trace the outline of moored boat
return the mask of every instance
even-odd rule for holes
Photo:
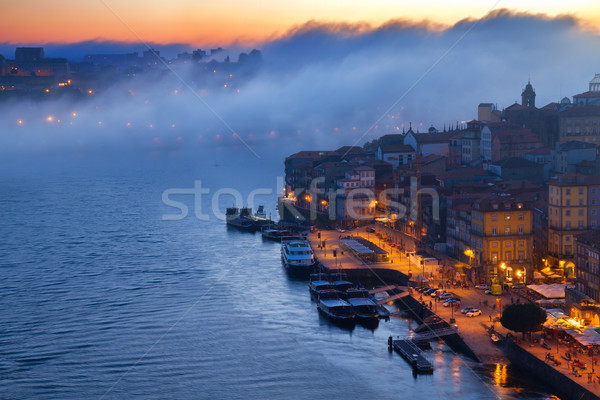
[[[346,291],[346,300],[352,307],[358,321],[370,325],[377,325],[380,317],[377,304],[371,299],[367,290],[363,289],[350,288],[350,289]]]
[[[320,313],[332,321],[339,324],[344,325],[353,325],[355,322],[355,316],[351,305],[347,302],[343,300],[339,299],[320,299],[317,307]]]
[[[312,270],[316,263],[314,253],[308,241],[304,240],[293,240],[289,241],[283,241],[281,250],[282,256],[282,260],[287,271],[292,274],[303,275],[308,276]]]
[[[226,209],[226,222],[228,226],[231,226],[241,230],[253,232],[257,229],[255,224],[251,217],[251,208],[243,208],[239,209],[235,207],[231,207]]]
[[[274,227],[265,226],[262,230],[262,237],[265,239],[281,242],[281,241],[297,239],[300,240],[301,236],[293,233],[287,230],[283,229],[274,228]]]
[[[311,294],[311,296],[316,297],[314,298],[319,299],[320,296],[326,292],[329,292],[333,290],[332,286],[330,282],[325,280],[314,280],[316,281],[311,281],[309,285],[309,290]]]

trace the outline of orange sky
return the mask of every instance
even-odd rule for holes
[[[418,20],[426,19],[443,24],[451,24],[465,17],[480,17],[495,9],[506,8],[517,11],[548,14],[552,16],[569,13],[584,19],[600,28],[600,2],[596,0],[551,0],[543,1],[521,0],[460,0],[451,2],[429,0],[413,1],[391,0],[309,0],[296,1],[284,0],[263,0],[252,3],[247,0],[200,1],[196,0],[145,1],[135,0],[20,0],[3,2],[0,18],[0,42],[24,43],[73,42],[96,39],[136,42],[140,39],[148,42],[169,43],[178,42],[194,44],[226,44],[233,41],[254,42],[285,33],[291,27],[313,19],[330,22],[366,22],[377,25],[394,18],[404,18]]]

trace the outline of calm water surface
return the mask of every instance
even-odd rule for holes
[[[73,399],[90,398],[267,399],[342,398],[346,399],[449,398],[472,399],[533,399],[550,397],[548,393],[509,368],[498,366],[477,366],[438,342],[428,354],[436,366],[433,376],[415,376],[400,355],[387,353],[387,336],[408,334],[409,321],[396,317],[373,331],[357,326],[352,332],[333,326],[321,318],[309,296],[306,282],[288,279],[281,264],[279,244],[263,241],[260,236],[230,230],[219,220],[201,221],[193,217],[193,198],[180,197],[190,208],[190,217],[179,221],[162,221],[162,215],[176,212],[161,202],[162,191],[174,187],[192,187],[195,179],[212,186],[238,183],[246,194],[253,187],[275,186],[275,178],[261,174],[234,175],[216,165],[197,168],[167,165],[159,167],[109,168],[37,168],[22,170],[4,166],[0,179],[0,398]],[[262,200],[273,211],[274,195]],[[220,206],[229,206],[232,199],[221,198]],[[204,205],[209,210],[210,196]]]

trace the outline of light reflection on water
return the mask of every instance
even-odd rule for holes
[[[138,170],[104,173],[89,171],[82,175],[40,173],[15,179],[10,176],[0,176],[0,215],[4,216],[0,229],[0,265],[2,276],[0,287],[0,391],[8,398],[119,398],[297,398],[320,397],[353,399],[438,398],[546,398],[544,391],[503,366],[481,366],[453,353],[444,343],[437,343],[426,353],[434,362],[434,375],[414,376],[412,370],[399,355],[387,352],[387,336],[405,336],[415,324],[398,316],[372,330],[357,325],[353,330],[339,328],[320,316],[309,296],[306,282],[288,278],[281,264],[279,244],[263,241],[260,236],[228,230],[221,221],[200,222],[192,217],[175,223],[162,221],[161,192],[171,186],[172,170]],[[177,171],[177,181],[189,182],[205,178],[200,171]]]

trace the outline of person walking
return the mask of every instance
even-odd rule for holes
[[[489,316],[489,320],[491,323],[492,319],[492,315],[490,312]]]

